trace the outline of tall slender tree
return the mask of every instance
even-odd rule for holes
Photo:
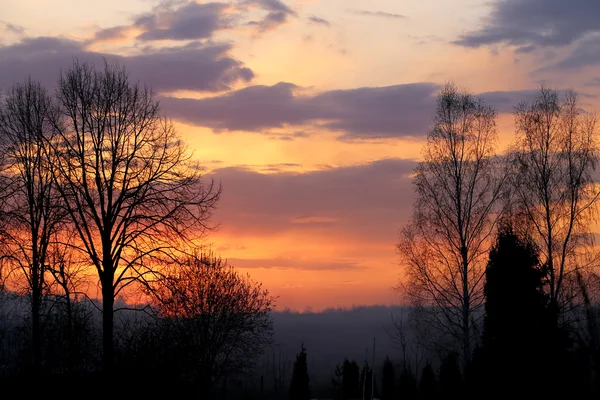
[[[580,107],[576,93],[568,91],[562,97],[558,91],[542,87],[533,99],[520,103],[515,109],[516,142],[512,151],[512,193],[510,198],[515,229],[521,234],[532,239],[539,246],[540,260],[547,268],[548,277],[547,290],[557,324],[563,307],[571,301],[576,282],[576,271],[583,266],[580,256],[591,243],[593,238],[589,230],[589,222],[595,215],[597,202],[600,194],[593,177],[598,161],[598,125],[596,114],[584,112]]]
[[[29,79],[23,83],[15,84],[3,100],[0,110],[0,134],[8,168],[5,172],[2,216],[4,227],[0,232],[5,249],[4,257],[20,272],[19,279],[23,277],[31,299],[31,311],[33,362],[35,367],[39,369],[42,358],[42,312],[44,293],[47,288],[49,254],[51,250],[51,242],[55,237],[64,214],[53,176],[46,144],[52,139],[54,131],[52,122],[53,106],[51,97],[39,83]]]
[[[414,186],[416,194],[412,221],[402,230],[398,249],[405,267],[401,286],[413,307],[430,327],[449,337],[458,345],[465,365],[469,362],[483,303],[483,287],[486,257],[491,243],[490,237],[498,217],[497,206],[503,184],[503,175],[499,172],[494,147],[497,134],[496,123],[496,111],[481,100],[468,93],[461,92],[450,83],[443,90],[438,98],[433,128],[429,133],[422,160],[415,170]]]
[[[395,371],[394,366],[391,360],[386,356],[383,366],[382,371],[382,400],[394,400],[396,397],[396,382]]]
[[[308,400],[310,397],[310,392],[306,349],[302,343],[301,351],[297,356],[294,364],[290,386],[289,393],[291,400]]]
[[[124,67],[106,62],[103,69],[97,70],[93,65],[76,63],[60,77],[57,94],[60,117],[55,123],[57,131],[56,140],[49,141],[56,160],[53,166],[54,178],[79,240],[79,249],[86,254],[98,274],[103,306],[103,361],[105,371],[110,372],[113,366],[114,350],[113,334],[115,297],[132,284],[156,273],[157,257],[165,256],[176,247],[180,248],[209,229],[208,220],[220,194],[220,189],[211,182],[206,184],[201,180],[200,169],[191,159],[169,119],[161,116],[158,103],[152,90],[137,83],[131,83]]]

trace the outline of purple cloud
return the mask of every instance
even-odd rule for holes
[[[363,139],[408,136],[423,136],[427,131],[435,105],[435,97],[439,89],[439,85],[428,83],[419,83],[376,88],[362,88],[347,90],[329,91],[314,95],[304,95],[296,85],[282,82],[272,86],[252,86],[220,96],[198,100],[188,99],[162,98],[161,103],[173,117],[185,122],[218,130],[235,130],[254,131],[310,123],[316,123],[324,128],[343,131],[345,139],[359,138]]]
[[[600,31],[600,2],[596,0],[495,0],[492,4],[492,13],[484,20],[481,28],[463,35],[453,43],[467,47],[477,47],[502,43],[513,46],[519,46],[522,52],[528,52],[542,46],[561,46],[570,44],[590,33]]]
[[[264,32],[273,30],[287,22],[290,16],[297,16],[297,13],[280,0],[246,0],[241,3],[247,5],[254,5],[268,11],[268,14],[262,19],[258,21],[250,21],[248,25],[256,26],[260,32]]]
[[[432,83],[417,83],[384,87],[363,88],[329,91],[311,95],[302,94],[302,89],[290,83],[282,82],[272,86],[252,86],[219,96],[202,99],[162,98],[161,103],[171,116],[186,123],[212,128],[218,131],[241,131],[258,132],[298,125],[313,124],[318,128],[343,132],[339,138],[343,140],[360,139],[372,139],[402,137],[423,137],[429,131],[440,86]],[[536,90],[522,90],[520,91],[501,91],[482,93],[479,96],[502,113],[511,113],[515,105],[534,94]]]
[[[164,10],[138,17],[134,23],[135,26],[144,30],[137,38],[144,41],[159,40],[184,40],[210,38],[215,31],[231,27],[231,20],[224,12],[229,6],[223,3],[206,3],[200,4],[192,2],[174,10]]]
[[[569,70],[579,70],[587,67],[600,65],[600,33],[591,35],[579,41],[571,53],[562,59],[556,62],[538,69],[536,72],[540,72],[556,70],[562,71]]]
[[[255,5],[261,8],[268,10],[272,12],[281,12],[285,14],[292,15],[296,15],[295,11],[294,11],[288,6],[280,0],[245,0],[241,3],[248,5]]]
[[[336,237],[347,235],[363,238],[368,242],[380,240],[395,242],[399,228],[409,217],[413,202],[412,182],[410,176],[416,164],[413,160],[385,159],[366,164],[303,173],[283,172],[272,174],[263,174],[240,167],[221,168],[214,171],[211,176],[223,184],[223,192],[219,208],[214,219],[222,223],[222,229],[230,233],[245,235],[269,235],[287,232],[329,232]]]
[[[310,22],[321,25],[330,26],[331,24],[329,21],[323,18],[318,17],[314,16],[310,16],[308,19]]]
[[[27,38],[16,44],[0,47],[0,87],[9,87],[15,82],[20,82],[29,75],[51,87],[55,85],[61,71],[69,68],[75,58],[82,62],[91,62],[101,66],[104,59],[110,62],[114,60],[124,64],[134,77],[153,87],[160,92],[178,90],[217,91],[228,90],[232,84],[240,81],[249,82],[255,75],[239,61],[228,56],[231,45],[215,44],[204,45],[197,43],[192,43],[187,46],[147,50],[140,54],[128,56],[120,56],[87,51],[82,43],[64,38],[39,37],[37,38]]]

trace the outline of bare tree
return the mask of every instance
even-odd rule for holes
[[[448,84],[438,98],[433,128],[429,133],[423,159],[415,170],[414,185],[417,197],[412,220],[402,231],[398,249],[405,266],[404,275],[400,288],[404,291],[413,307],[417,308],[430,326],[449,336],[460,343],[465,364],[469,362],[476,324],[480,318],[479,311],[483,303],[482,291],[486,258],[497,217],[495,206],[500,198],[503,181],[502,175],[494,172],[498,162],[495,158],[494,146],[497,133],[496,124],[496,111],[468,93],[460,93],[454,85]]]
[[[198,166],[193,163],[170,121],[160,115],[158,103],[152,90],[130,82],[125,68],[118,65],[105,64],[103,70],[98,70],[92,65],[75,62],[70,70],[61,76],[57,93],[60,117],[55,123],[58,132],[57,139],[50,142],[57,161],[54,166],[54,178],[80,243],[78,248],[86,254],[98,273],[103,305],[103,362],[105,371],[111,372],[114,358],[114,300],[124,289],[155,271],[156,258],[197,238],[209,229],[208,220],[220,194],[220,189],[211,182],[203,184]]]
[[[539,248],[541,261],[548,269],[548,294],[557,319],[563,307],[571,300],[571,289],[576,286],[576,277],[573,273],[582,265],[580,256],[593,242],[588,226],[595,213],[599,192],[592,177],[598,163],[597,118],[595,114],[586,113],[579,107],[577,95],[569,90],[562,98],[557,91],[542,87],[532,100],[523,102],[516,107],[515,116],[517,134],[515,146],[512,150],[512,191],[511,195],[513,226],[535,241]],[[574,285],[566,285],[568,280]]]
[[[175,355],[176,361],[183,372],[193,379],[199,382],[205,394],[209,394],[212,386],[218,379],[226,377],[233,378],[247,372],[267,346],[272,342],[273,324],[270,314],[274,300],[262,286],[254,282],[247,276],[243,276],[221,259],[210,254],[189,256],[166,272],[163,278],[149,285],[148,294],[155,300],[154,304],[166,330],[170,352]]]
[[[0,130],[9,168],[6,172],[6,178],[10,183],[3,189],[8,196],[5,200],[3,210],[4,229],[0,232],[5,249],[5,257],[13,267],[20,271],[25,279],[31,298],[33,361],[35,367],[39,368],[41,361],[41,324],[42,304],[47,284],[47,261],[49,256],[51,240],[58,230],[63,216],[60,200],[52,176],[52,169],[47,157],[46,142],[52,139],[53,132],[52,117],[52,100],[48,93],[39,83],[29,80],[21,84],[15,84],[4,99],[0,113]]]
[[[401,353],[401,362],[402,370],[409,370],[414,376],[418,378],[421,366],[425,361],[427,357],[427,352],[425,347],[423,347],[416,336],[415,323],[420,322],[414,318],[414,313],[408,324],[405,319],[403,311],[399,316],[392,315],[391,319],[393,327],[389,329],[385,329],[393,344]]]

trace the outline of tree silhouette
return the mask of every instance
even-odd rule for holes
[[[161,279],[149,284],[148,295],[152,297],[159,316],[159,344],[163,349],[161,353],[172,360],[173,364],[167,363],[165,358],[156,360],[157,364],[192,379],[200,384],[201,393],[210,397],[213,386],[218,379],[226,377],[233,379],[249,371],[266,346],[272,342],[273,324],[270,314],[274,300],[262,286],[252,281],[249,276],[241,275],[223,260],[211,254],[199,254],[180,260],[177,264],[163,270]],[[171,354],[166,356],[165,349]]]
[[[331,392],[333,398],[337,400],[343,400],[343,363],[338,363],[335,367],[334,372],[334,376],[331,381],[332,385]]]
[[[383,366],[382,371],[382,400],[395,400],[396,396],[396,382],[395,371],[394,366],[391,360],[386,356]]]
[[[289,390],[290,400],[308,400],[310,396],[309,380],[307,362],[307,357],[306,350],[303,344],[301,346],[301,352],[296,356],[296,360],[294,363],[293,371]]]
[[[417,398],[417,381],[411,369],[407,368],[402,368],[398,382],[398,393],[400,398],[409,400]]]
[[[343,364],[343,377],[342,381],[343,391],[343,395],[344,399],[358,399],[362,397],[362,393],[360,383],[360,369],[358,365],[355,361],[350,361],[346,359]]]
[[[485,364],[483,366],[487,371],[485,378],[489,383],[485,386],[491,393],[508,395],[517,392],[533,395],[540,394],[541,388],[550,383],[547,379],[553,372],[549,365],[550,359],[543,355],[552,348],[554,327],[548,306],[550,301],[544,290],[548,268],[540,266],[537,247],[534,243],[520,237],[509,227],[503,227],[499,232],[495,244],[490,253],[486,274],[485,293],[486,299],[482,350]],[[551,384],[556,387],[556,381]]]
[[[590,219],[594,214],[600,193],[593,177],[598,161],[598,130],[597,117],[592,113],[586,113],[580,107],[576,93],[568,91],[562,99],[558,91],[542,87],[533,99],[520,103],[515,109],[516,141],[511,155],[512,177],[512,191],[510,199],[513,216],[513,226],[523,236],[532,238],[538,246],[541,263],[546,266],[548,276],[547,291],[557,324],[563,307],[571,300],[573,290],[577,288],[574,272],[583,266],[579,258],[585,247],[593,244],[589,228]]]
[[[170,121],[160,115],[158,104],[151,90],[129,82],[127,71],[117,65],[105,64],[104,69],[99,71],[93,65],[76,63],[60,77],[57,94],[60,117],[54,124],[57,131],[56,139],[48,142],[55,156],[53,165],[54,179],[79,240],[78,249],[85,253],[97,272],[101,289],[103,312],[103,363],[107,374],[112,370],[114,354],[114,299],[130,285],[154,274],[158,257],[172,256],[171,251],[185,247],[192,237],[197,237],[208,229],[207,220],[219,197],[220,190],[211,183],[207,186],[203,185],[197,166],[192,163]]]
[[[419,390],[420,398],[424,400],[431,400],[437,398],[437,383],[435,373],[433,368],[431,364],[427,363],[422,370],[420,379],[419,384]]]
[[[440,397],[453,399],[462,397],[463,393],[463,381],[457,353],[451,352],[445,356],[440,367],[439,378],[439,391]]]
[[[33,362],[36,369],[40,369],[42,358],[42,312],[44,295],[48,290],[47,273],[51,250],[64,215],[57,189],[53,180],[51,162],[46,143],[51,140],[54,133],[52,122],[54,107],[50,94],[38,83],[30,79],[21,84],[15,84],[4,99],[0,107],[0,134],[6,163],[1,190],[3,194],[2,216],[4,227],[0,231],[3,247],[3,256],[14,268],[21,272],[30,293],[31,307]]]
[[[469,361],[473,342],[477,337],[476,326],[480,317],[478,312],[483,304],[483,285],[487,252],[491,244],[489,238],[498,217],[495,208],[501,193],[503,179],[494,156],[494,145],[497,134],[496,125],[496,111],[468,93],[461,93],[452,85],[447,85],[438,98],[433,128],[429,134],[422,161],[415,170],[414,186],[416,194],[412,220],[402,231],[398,249],[405,267],[404,281],[400,284],[411,304],[430,327],[453,339],[460,350],[465,366]]]

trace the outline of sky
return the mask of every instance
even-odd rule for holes
[[[413,200],[411,174],[421,155],[435,108],[435,97],[449,80],[495,106],[499,112],[499,152],[509,144],[513,136],[512,106],[534,94],[541,84],[579,91],[584,109],[598,109],[600,89],[600,1],[594,0],[419,0],[234,0],[213,2],[134,0],[0,0],[0,91],[30,76],[53,88],[61,70],[68,68],[75,58],[101,66],[104,59],[123,63],[133,77],[155,89],[163,112],[172,118],[194,157],[205,166],[205,178],[220,181],[224,191],[214,219],[220,227],[206,238],[206,244],[276,295],[278,309],[308,310],[378,304],[389,305],[402,301],[393,289],[402,271],[395,248],[399,230],[411,216]]]

